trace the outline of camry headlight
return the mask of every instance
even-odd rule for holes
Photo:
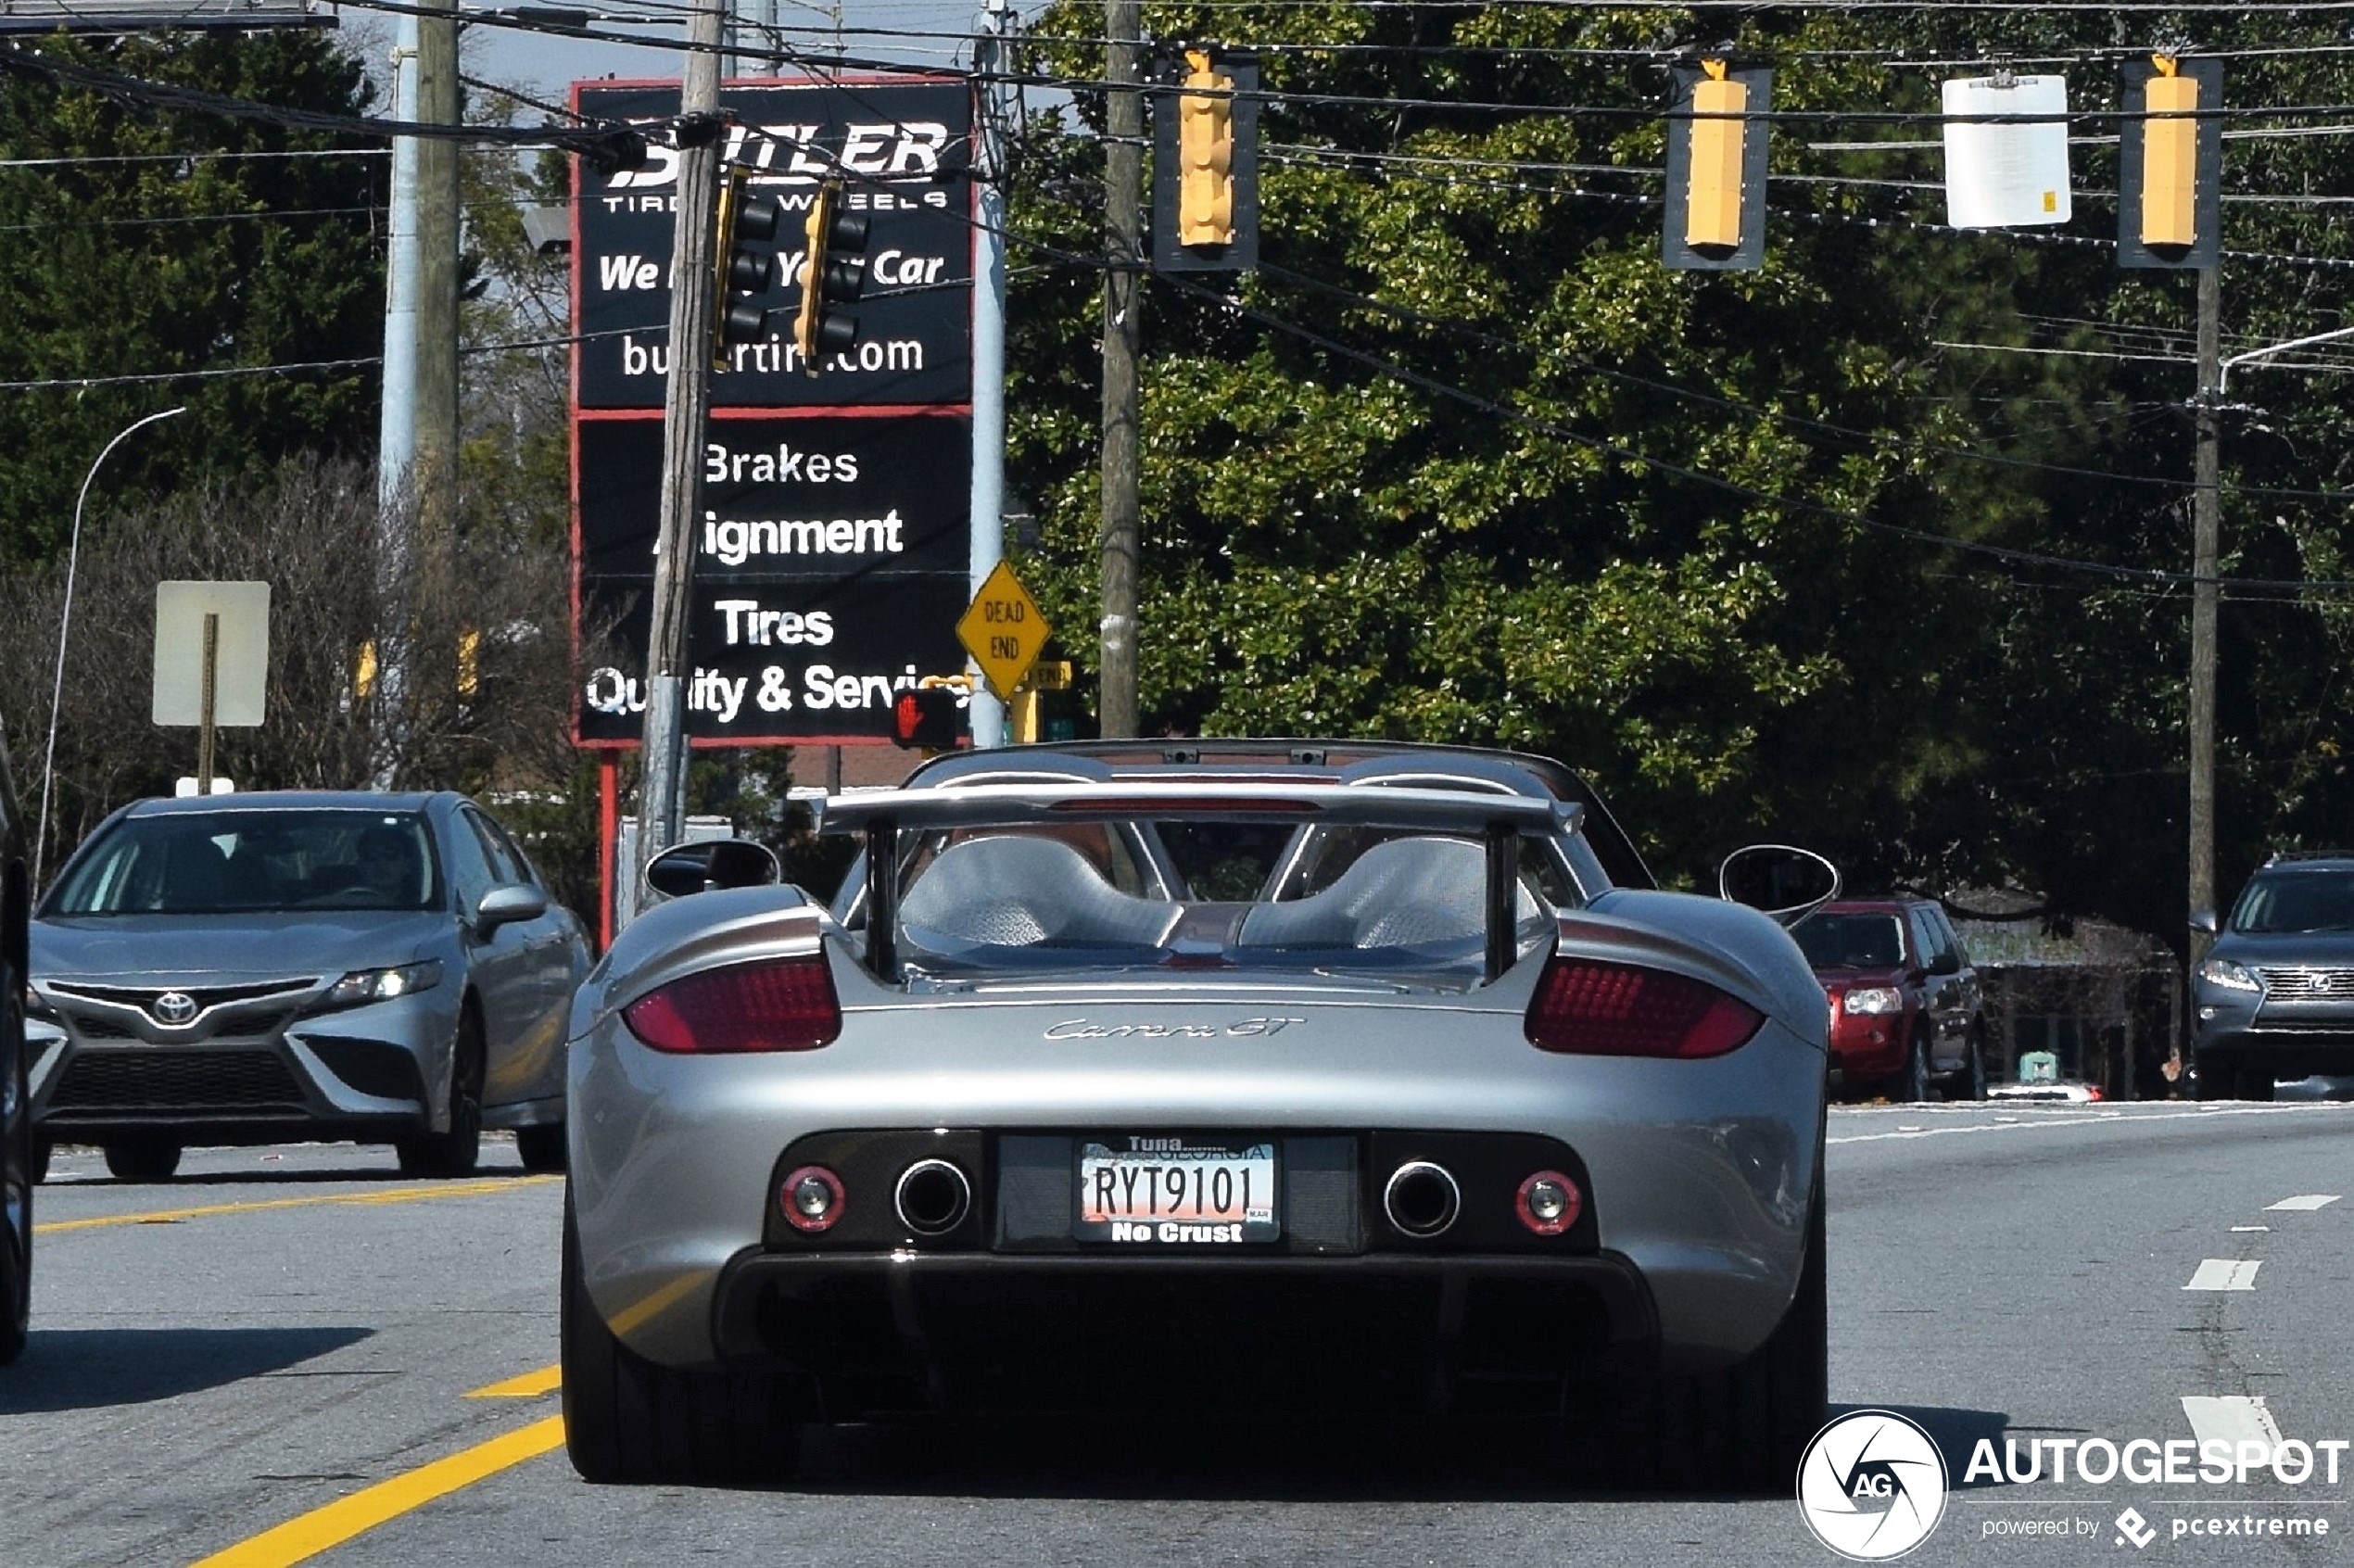
[[[440,981],[442,966],[438,960],[428,960],[411,965],[350,972],[335,983],[322,999],[322,1006],[338,1007],[388,1000],[432,988]]]
[[[1901,1012],[1903,1008],[1903,995],[1899,990],[1890,987],[1862,987],[1851,989],[1845,993],[1842,1005],[1844,1011],[1851,1015],[1882,1015]]]
[[[2201,964],[2197,972],[2199,980],[2221,988],[2254,993],[2261,991],[2261,984],[2245,967],[2230,959],[2210,957]]]

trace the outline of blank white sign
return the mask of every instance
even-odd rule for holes
[[[264,720],[267,667],[270,585],[266,582],[165,581],[158,583],[153,721],[158,726],[199,726],[203,721],[204,621],[208,613],[218,616],[215,659],[214,724],[218,727],[259,727]]]
[[[2006,115],[2050,115],[2061,118],[2029,124],[1946,121],[1943,127],[1948,225],[1964,229],[2062,224],[2070,218],[2066,78],[2050,75],[1952,80],[1943,83],[1943,107],[1947,116]]]

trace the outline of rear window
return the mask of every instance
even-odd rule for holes
[[[440,903],[440,889],[425,824],[419,814],[335,810],[307,811],[271,810],[172,814],[121,819],[76,861],[42,906],[47,917],[143,914],[214,915],[250,911],[425,909]]]
[[[1800,923],[1791,933],[1812,967],[1889,968],[1898,967],[1905,959],[1900,918],[1888,913],[1819,913]]]
[[[911,973],[946,976],[1132,967],[1288,969],[1382,974],[1467,986],[1481,978],[1486,955],[1486,850],[1478,839],[1384,830],[1319,846],[1316,833],[1283,824],[1162,818],[1128,823],[1111,838],[1159,861],[1160,872],[1131,879],[1070,834],[1021,824],[933,837],[903,862],[897,949]],[[1560,901],[1560,880],[1539,842],[1523,841],[1527,852],[1516,888],[1515,942],[1524,951],[1549,938]],[[1284,868],[1313,866],[1314,873],[1285,877]]]

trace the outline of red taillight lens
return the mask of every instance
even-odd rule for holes
[[[1763,1015],[1740,1001],[1701,981],[1669,972],[1629,966],[1556,957],[1540,979],[1525,1023],[1528,1040],[1538,1047],[1555,1052],[1692,1059],[1724,1055],[1745,1043],[1763,1023]]]
[[[686,976],[640,998],[625,1008],[623,1017],[634,1035],[656,1050],[681,1054],[714,1054],[808,1050],[831,1043],[841,1032],[841,1010],[829,968],[822,957],[736,966]]]

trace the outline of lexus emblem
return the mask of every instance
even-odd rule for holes
[[[152,1005],[153,1014],[160,1023],[173,1026],[185,1025],[196,1018],[200,1008],[195,998],[183,992],[171,991],[157,995]]]

